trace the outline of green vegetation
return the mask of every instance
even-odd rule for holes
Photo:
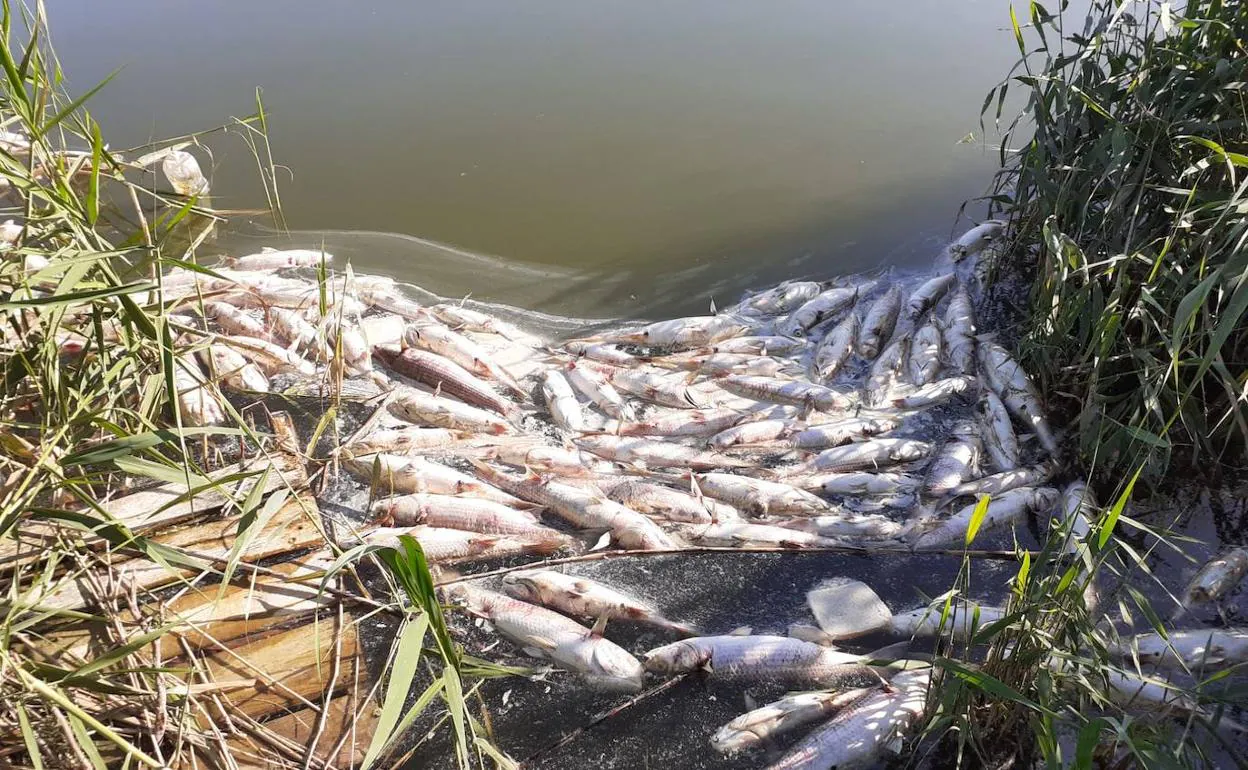
[[[1032,2],[1026,19],[1014,19],[1014,33],[1023,56],[1010,78],[989,94],[984,111],[1000,120],[1006,95],[1024,89],[1028,97],[1024,112],[1006,127],[995,199],[1011,223],[1013,252],[1003,266],[1007,273],[1035,279],[1031,316],[1021,351],[1026,368],[1040,378],[1052,410],[1068,422],[1082,460],[1107,478],[1122,479],[1144,458],[1146,482],[1158,481],[1173,458],[1208,469],[1211,460],[1242,462],[1248,430],[1248,159],[1248,78],[1244,65],[1248,35],[1248,5],[1218,0],[1123,2],[1096,0],[1086,23],[1080,14],[1054,14]]]

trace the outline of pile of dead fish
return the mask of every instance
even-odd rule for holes
[[[977,535],[1010,528],[1032,514],[1069,528],[1072,552],[1089,527],[1090,500],[1081,482],[1054,489],[1057,444],[1031,380],[1003,347],[977,334],[972,296],[976,256],[1002,229],[990,221],[965,234],[942,258],[946,271],[926,280],[883,277],[787,282],[711,315],[616,328],[561,341],[545,339],[462,302],[419,303],[390,279],[313,270],[332,259],[320,251],[268,251],[236,258],[209,274],[177,270],[162,277],[165,300],[184,297],[197,311],[172,318],[192,353],[177,362],[182,419],[205,426],[225,420],[223,390],[245,395],[334,393],[375,406],[375,413],[337,449],[337,460],[370,489],[371,511],[340,533],[340,545],[393,544],[402,533],[418,539],[431,563],[447,564],[597,547],[663,551],[705,547],[931,549],[963,547],[980,495],[991,495]],[[571,618],[638,618],[685,636],[693,631],[615,589],[551,571],[513,573],[504,584],[509,596],[460,582],[451,596],[528,651],[617,689],[638,690],[645,671],[667,674],[703,669],[725,678],[766,678],[829,691],[803,693],[746,715],[716,735],[716,744],[731,751],[798,724],[828,721],[777,767],[829,766],[873,753],[921,714],[929,671],[886,668],[815,642],[790,636],[692,637],[637,657]],[[923,607],[919,616],[887,618],[892,630],[913,636],[931,614]]]

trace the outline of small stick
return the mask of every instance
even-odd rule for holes
[[[598,714],[591,718],[589,722],[565,735],[556,742],[538,750],[520,762],[521,769],[542,755],[559,749],[571,743],[582,735],[603,722],[621,713],[639,702],[666,691],[681,682],[688,677],[689,673],[682,673],[634,696],[625,701]]]

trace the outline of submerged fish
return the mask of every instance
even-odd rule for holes
[[[783,734],[822,720],[857,702],[872,692],[877,688],[856,688],[843,691],[797,693],[755,709],[734,719],[719,729],[711,738],[712,746],[721,753],[736,753]]]
[[[1156,633],[1143,634],[1122,642],[1111,649],[1115,654],[1123,658],[1137,657],[1142,662],[1166,668],[1181,668],[1192,670],[1241,664],[1248,661],[1248,628],[1226,628],[1222,629],[1197,629],[1181,631],[1169,631],[1165,638]]]
[[[1218,600],[1242,581],[1248,573],[1248,548],[1241,548],[1232,549],[1212,559],[1200,568],[1187,586],[1183,596],[1184,606],[1190,607]]]
[[[593,683],[608,689],[629,692],[639,691],[642,685],[643,669],[637,659],[623,649],[563,615],[507,596],[459,582],[447,590],[447,598],[464,603],[469,612],[490,621],[499,632],[521,646],[528,653],[548,658],[572,671],[583,674]]]
[[[807,736],[779,761],[769,766],[768,770],[825,770],[851,765],[867,764],[917,723],[925,711],[931,675],[930,669],[902,672],[891,679],[889,689],[876,691],[842,710],[830,721]]]
[[[502,578],[503,590],[515,598],[548,606],[570,615],[596,619],[618,619],[642,622],[684,635],[694,634],[689,626],[669,620],[650,604],[591,579],[543,569],[535,569],[509,573]]]

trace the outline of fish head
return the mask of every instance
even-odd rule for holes
[[[1060,497],[1060,493],[1056,489],[1048,487],[1044,487],[1034,490],[1031,501],[1032,507],[1038,511],[1047,511],[1052,509],[1057,503]]]
[[[590,667],[589,674],[614,688],[636,691],[641,689],[644,670],[640,662],[623,648],[599,638],[594,645],[589,659]]]
[[[522,571],[510,573],[504,576],[501,581],[503,589],[507,594],[519,600],[536,603],[542,603],[543,593],[539,584],[531,574]]]
[[[927,456],[930,451],[930,445],[924,442],[916,441],[904,441],[895,446],[890,453],[893,459],[902,462],[906,462],[918,460]]]
[[[648,671],[663,674],[675,674],[693,671],[709,662],[710,657],[708,652],[703,650],[699,646],[682,641],[660,647],[643,654],[644,667]]]

